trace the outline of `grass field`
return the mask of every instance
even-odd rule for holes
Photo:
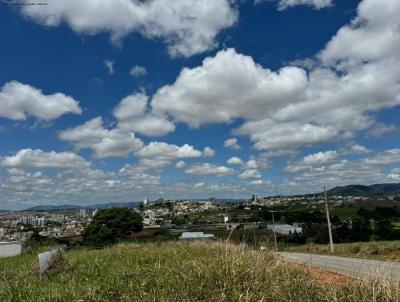
[[[338,255],[355,257],[375,259],[396,261],[400,261],[400,241],[380,241],[376,242],[372,241],[373,242],[366,242],[344,243],[334,245],[335,249],[335,254]],[[285,251],[291,252],[300,252],[322,254],[331,254],[329,245],[323,244],[309,244],[305,245],[285,245]]]
[[[37,251],[23,254],[12,258],[0,259],[0,302],[15,301],[188,301],[398,301],[400,292],[398,288],[382,284],[363,282],[354,282],[339,287],[322,285],[313,279],[308,272],[277,260],[268,252],[248,249],[243,246],[223,243],[195,243],[189,244],[174,242],[167,243],[122,244],[99,250],[82,250],[66,252],[66,261],[63,271],[48,278],[40,278],[37,272]]]

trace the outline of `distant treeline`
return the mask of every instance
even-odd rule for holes
[[[393,226],[393,222],[400,220],[400,209],[396,208],[382,207],[377,207],[373,210],[369,210],[364,208],[359,209],[356,216],[348,220],[342,220],[337,216],[332,216],[331,218],[333,241],[339,243],[376,240],[400,240],[400,231]],[[310,212],[292,212],[286,213],[284,218],[287,223],[292,223],[296,222],[301,224],[304,231],[300,234],[292,234],[287,240],[293,243],[304,243],[308,242],[321,243],[329,243],[326,218],[326,214],[320,211],[314,211]]]

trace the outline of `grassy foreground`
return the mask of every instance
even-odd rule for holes
[[[379,284],[356,282],[340,287],[334,286],[326,287],[313,280],[307,272],[277,260],[268,252],[251,250],[243,246],[220,243],[197,243],[187,244],[175,242],[168,243],[122,244],[100,250],[91,250],[71,251],[65,254],[66,262],[63,271],[48,278],[41,279],[38,274],[37,253],[26,253],[19,256],[0,260],[0,301],[174,301],[355,301],[398,301],[400,297],[400,289]]]

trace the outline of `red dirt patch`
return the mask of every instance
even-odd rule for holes
[[[331,272],[325,271],[321,269],[293,263],[294,264],[291,264],[294,268],[304,270],[308,273],[309,273],[310,277],[316,281],[321,285],[326,287],[327,286],[332,287],[339,288],[355,281],[355,279],[351,278],[351,277]]]

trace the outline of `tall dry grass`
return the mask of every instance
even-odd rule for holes
[[[170,243],[122,244],[99,250],[72,251],[65,254],[66,265],[62,272],[48,278],[40,278],[38,272],[37,257],[36,253],[28,253],[12,258],[0,259],[0,301],[173,301],[332,301],[399,301],[399,288],[393,285],[363,282],[352,283],[341,287],[325,287],[313,280],[305,270],[300,270],[276,259],[269,252],[252,250],[242,245],[234,245],[226,243],[209,243],[205,242],[191,243],[168,242]]]

